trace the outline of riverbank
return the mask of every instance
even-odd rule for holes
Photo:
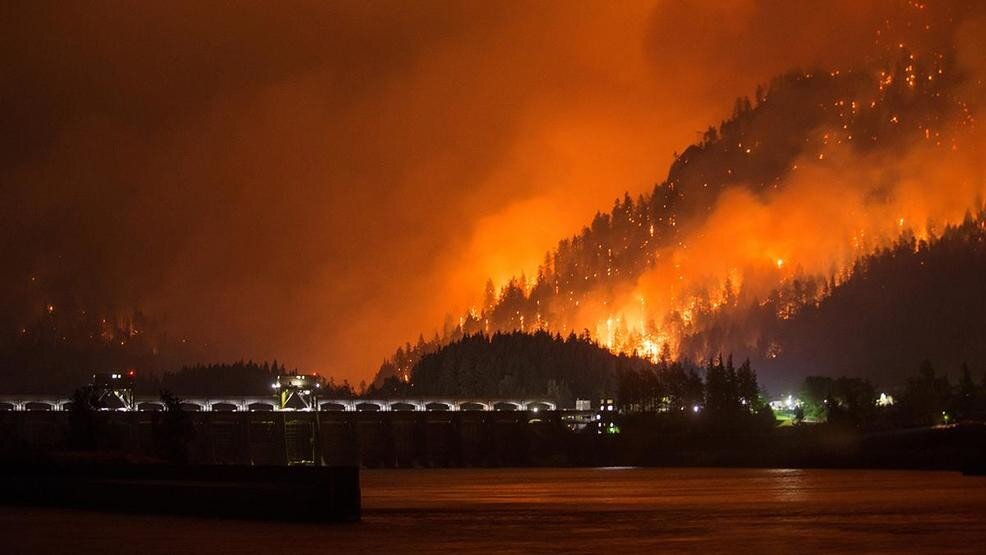
[[[422,412],[407,411],[371,412],[224,412],[184,413],[182,427],[171,426],[162,413],[94,412],[84,428],[70,418],[71,412],[0,412],[0,461],[45,460],[50,454],[79,448],[116,455],[119,460],[144,461],[180,460],[193,465],[283,466],[300,463],[381,468],[672,466],[791,468],[893,468],[963,470],[986,458],[986,424],[973,423],[905,430],[866,430],[822,424],[777,427],[741,426],[728,429],[642,417],[620,421],[619,433],[597,433],[592,429],[574,432],[559,412],[488,411]]]

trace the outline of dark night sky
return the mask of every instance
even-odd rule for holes
[[[369,378],[377,363],[398,344],[441,326],[442,318],[480,300],[486,277],[502,283],[510,274],[534,271],[544,252],[626,191],[636,195],[663,178],[672,153],[695,141],[697,132],[727,116],[735,97],[794,65],[838,67],[867,57],[879,22],[900,6],[898,2],[735,2],[550,3],[310,2],[264,3],[159,2],[7,3],[0,7],[0,198],[1,301],[5,326],[63,295],[76,296],[95,307],[139,308],[173,332],[211,340],[213,359],[273,359],[353,380]]]

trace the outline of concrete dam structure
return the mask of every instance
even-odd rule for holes
[[[575,429],[583,430],[601,418],[590,411],[560,410],[554,400],[535,398],[462,398],[334,399],[319,396],[324,382],[317,375],[278,375],[271,396],[220,396],[171,398],[135,396],[134,387],[135,375],[131,373],[94,374],[90,385],[72,398],[34,395],[0,396],[0,455],[15,455],[19,452],[54,450],[83,443],[96,450],[119,452],[138,456],[179,458],[190,464],[274,465],[455,466],[521,465],[550,460],[560,452],[563,436]]]
[[[509,466],[544,463],[560,452],[573,427],[592,420],[594,416],[576,411],[536,410],[423,410],[253,411],[201,411],[181,413],[189,431],[181,440],[187,452],[187,462],[195,464],[278,465],[306,464],[310,465],[388,467]],[[162,435],[168,428],[167,411],[101,411],[92,413],[96,449],[152,457],[161,451]],[[45,410],[0,411],[0,455],[8,456],[20,453],[57,449],[72,442],[73,426],[71,411]]]

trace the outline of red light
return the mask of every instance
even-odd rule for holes
[[[128,370],[128,376],[133,377],[135,375],[135,371],[134,370],[130,370],[129,372]]]

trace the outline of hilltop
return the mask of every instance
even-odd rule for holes
[[[403,345],[381,365],[374,382],[378,386],[391,376],[408,379],[412,368],[423,356],[458,338],[478,333],[545,330],[554,333],[586,332],[615,352],[637,352],[652,359],[668,344],[678,357],[700,361],[721,352],[743,353],[765,362],[768,374],[822,370],[816,366],[801,365],[800,356],[819,358],[798,346],[779,359],[784,344],[799,345],[803,316],[786,324],[781,334],[766,327],[724,337],[720,329],[770,325],[744,311],[727,308],[787,295],[793,283],[812,283],[813,294],[798,292],[783,310],[787,316],[832,294],[840,283],[855,288],[853,274],[876,263],[844,263],[831,254],[832,266],[820,274],[785,268],[769,274],[753,264],[756,258],[742,259],[749,267],[716,269],[709,274],[672,276],[694,252],[688,249],[708,236],[711,217],[722,218],[725,202],[737,194],[766,205],[813,169],[850,174],[856,166],[863,174],[871,161],[904,159],[915,143],[943,158],[956,149],[962,127],[971,124],[968,108],[955,92],[963,82],[945,54],[922,60],[902,47],[881,62],[850,71],[796,71],[778,77],[756,91],[753,98],[737,98],[731,118],[707,129],[701,140],[678,153],[665,178],[648,193],[616,200],[610,212],[601,212],[576,236],[563,239],[547,254],[535,277],[517,276],[498,289],[488,281],[483,304],[466,312],[431,338]],[[858,187],[858,195],[884,212],[894,210],[896,183],[883,184],[889,178],[880,174]],[[882,256],[895,237],[863,238],[859,231],[851,246],[856,260]],[[669,282],[675,277],[683,283],[673,291],[640,292],[642,280]],[[645,301],[667,308],[630,317],[627,302]],[[921,223],[892,231],[928,238],[929,229]],[[817,329],[809,334],[818,345],[832,344],[835,337]],[[834,366],[842,372],[867,362],[847,359]],[[930,345],[943,345],[951,340],[932,333],[924,335]],[[771,244],[777,237],[757,237],[758,243]],[[824,306],[837,306],[845,292]],[[768,259],[782,269],[784,259]],[[931,348],[925,356],[940,354]],[[816,190],[827,183],[812,183]]]

